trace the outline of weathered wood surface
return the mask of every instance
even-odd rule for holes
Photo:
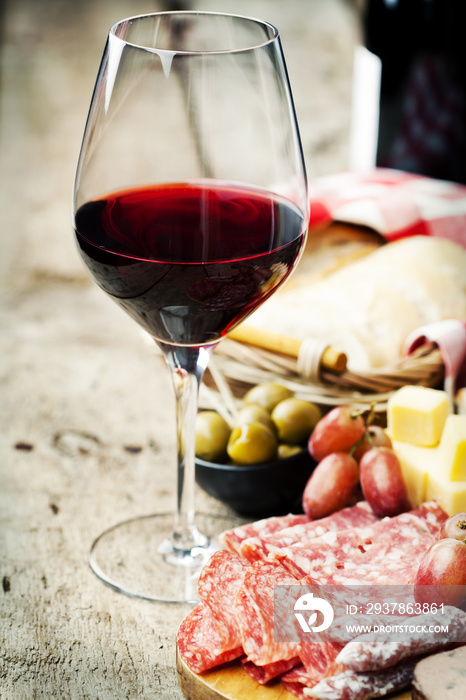
[[[7,700],[38,698],[162,698],[169,700],[182,698],[175,671],[175,632],[187,608],[146,603],[119,595],[96,580],[86,563],[89,547],[95,535],[118,520],[173,507],[174,426],[170,409],[174,405],[168,377],[160,359],[143,339],[136,326],[89,281],[75,252],[70,223],[70,193],[80,141],[97,69],[109,25],[123,16],[162,9],[163,2],[117,0],[8,0],[3,3],[3,34],[1,60],[0,207],[1,216],[0,289],[0,421],[0,698]],[[353,10],[344,0],[223,0],[221,9],[268,18],[280,27],[294,90],[310,175],[323,174],[345,167],[352,49],[358,31]],[[223,507],[200,493],[201,507],[221,511]],[[195,8],[217,9],[218,2],[198,1]]]

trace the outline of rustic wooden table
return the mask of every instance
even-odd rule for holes
[[[0,698],[7,700],[38,698],[181,698],[175,671],[175,634],[187,606],[153,604],[128,598],[103,585],[87,567],[89,545],[97,534],[119,520],[173,507],[175,433],[173,418],[174,403],[168,376],[159,356],[133,323],[88,280],[75,251],[71,233],[70,200],[73,175],[88,106],[108,27],[120,17],[162,9],[166,5],[230,11],[265,17],[279,26],[288,62],[311,177],[339,170],[346,164],[352,50],[359,32],[354,7],[343,0],[234,0],[167,3],[145,0],[5,0],[2,5],[0,175],[1,248],[0,255],[1,458],[0,468]],[[223,506],[199,491],[199,503],[204,510],[224,512]]]

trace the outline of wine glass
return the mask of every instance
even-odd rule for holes
[[[105,583],[121,592],[153,601],[196,602],[196,583],[201,567],[216,547],[215,535],[232,525],[228,518],[196,514],[194,503],[195,469],[195,424],[199,386],[211,354],[219,340],[268,298],[287,278],[297,263],[305,241],[308,219],[306,175],[294,107],[278,31],[267,22],[221,13],[181,11],[155,13],[124,19],[110,29],[93,94],[78,163],[73,196],[74,226],[78,250],[92,279],[153,337],[163,354],[172,376],[176,402],[178,453],[176,511],[140,517],[112,526],[94,541],[90,555],[90,566]]]

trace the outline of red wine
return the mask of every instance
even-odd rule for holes
[[[286,279],[297,262],[304,240],[305,224],[302,212],[287,200],[259,190],[204,182],[162,185],[120,192],[84,204],[76,213],[75,228],[79,251],[89,272],[98,285],[118,303],[159,342],[187,345],[203,345],[217,342],[225,333],[260,305]]]

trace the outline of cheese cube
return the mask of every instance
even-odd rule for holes
[[[392,439],[392,446],[400,462],[403,477],[407,490],[409,500],[413,507],[418,506],[427,500],[426,494],[428,477],[429,473],[437,471],[439,464],[439,448],[432,448],[422,447],[408,443],[397,441]]]
[[[387,416],[388,428],[394,440],[426,447],[433,447],[439,444],[445,422],[450,410],[448,397],[445,391],[418,386],[407,385],[401,388],[390,397],[387,406]]]
[[[466,481],[451,481],[447,478],[437,473],[428,475],[426,490],[426,501],[435,499],[438,503],[445,511],[449,516],[466,511]]]
[[[441,474],[453,482],[466,480],[466,415],[448,415],[442,435],[439,449],[440,459],[442,466]]]

